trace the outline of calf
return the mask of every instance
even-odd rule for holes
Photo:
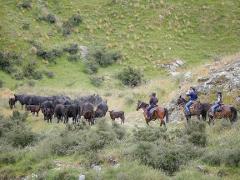
[[[122,111],[115,111],[111,110],[113,111],[109,111],[110,116],[113,121],[117,118],[120,118],[121,120],[121,124],[124,124],[125,119],[124,112]]]
[[[9,98],[9,105],[11,109],[14,107],[15,107],[16,99],[14,98]]]
[[[40,110],[40,106],[38,105],[26,105],[26,110],[29,111],[30,111],[34,116],[36,112],[37,115],[37,117]]]

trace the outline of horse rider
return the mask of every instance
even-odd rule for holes
[[[211,108],[211,112],[214,114],[212,114],[213,116],[219,107],[220,109],[220,107],[222,104],[222,92],[217,92],[217,100]]]
[[[194,87],[190,87],[190,90],[185,94],[190,97],[189,101],[186,103],[185,108],[186,115],[190,115],[190,108],[191,106],[194,102],[195,101],[198,99],[198,96],[195,88]]]
[[[148,105],[147,112],[147,116],[149,120],[150,118],[151,114],[150,116],[150,110],[155,107],[157,106],[158,100],[156,96],[156,93],[152,93],[150,96],[149,107]]]

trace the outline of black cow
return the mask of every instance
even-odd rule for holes
[[[98,105],[95,112],[95,117],[97,118],[104,117],[106,114],[108,110],[108,106],[106,101],[103,101],[99,104]]]
[[[120,118],[121,120],[121,124],[124,124],[125,119],[124,112],[122,111],[115,111],[111,110],[113,111],[109,111],[110,116],[113,121],[115,121],[116,118]]]
[[[56,122],[59,123],[60,119],[62,121],[65,115],[65,109],[64,105],[60,104],[57,104],[54,110],[54,114],[58,121]]]
[[[69,118],[72,118],[74,124],[75,123],[78,121],[77,119],[79,112],[79,108],[77,104],[72,104],[70,105],[65,105],[65,118],[64,123],[68,123]]]
[[[45,101],[42,103],[40,107],[43,114],[44,114],[44,112],[47,108],[52,110],[53,112],[54,110],[54,106],[52,101],[47,101],[49,100]]]
[[[52,118],[54,113],[53,109],[49,108],[45,108],[47,109],[44,109],[43,116],[44,114],[44,121],[45,119],[48,123],[51,122],[52,124]]]
[[[12,97],[13,98],[9,98],[9,105],[11,109],[14,107],[15,107],[16,99]]]
[[[24,105],[29,105],[29,101],[32,96],[33,95],[27,95],[23,94],[19,95],[15,94],[14,95],[16,102],[19,101],[20,105],[21,103],[22,109]]]

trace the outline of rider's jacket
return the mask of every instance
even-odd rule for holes
[[[197,92],[193,91],[188,92],[186,95],[189,96],[191,101],[193,101],[197,100],[198,97]]]
[[[157,105],[158,101],[158,99],[157,98],[153,96],[153,97],[150,98],[149,104],[155,106]]]

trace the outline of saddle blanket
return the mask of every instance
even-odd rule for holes
[[[157,106],[151,109],[150,108],[150,112],[149,110],[151,117],[154,112],[158,107]]]

